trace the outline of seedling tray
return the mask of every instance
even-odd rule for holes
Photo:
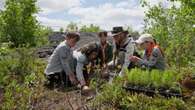
[[[128,91],[136,93],[143,93],[149,96],[153,96],[159,94],[162,96],[167,97],[183,97],[181,93],[177,92],[170,91],[170,90],[161,89],[157,90],[159,89],[152,88],[141,86],[124,85],[123,88]]]

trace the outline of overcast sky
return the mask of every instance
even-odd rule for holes
[[[140,0],[38,0],[37,5],[40,7],[41,11],[36,15],[39,22],[44,25],[47,26],[51,27],[55,30],[59,30],[60,26],[61,27],[65,28],[70,22],[74,22],[80,25],[84,25],[95,24],[101,27],[101,29],[107,30],[111,30],[113,26],[122,26],[126,27],[129,26],[133,27],[134,30],[138,30],[139,31],[143,30],[143,23],[144,13],[145,9],[140,6]],[[153,5],[163,1],[163,6],[168,6],[171,4],[165,0],[146,0],[148,1]],[[5,0],[0,0],[0,9],[3,9],[4,3]]]

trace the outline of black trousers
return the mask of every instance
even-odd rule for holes
[[[47,85],[50,87],[58,87],[62,86],[67,87],[71,87],[72,85],[70,80],[69,79],[69,78],[63,70],[62,72],[58,72],[50,75],[47,75],[46,77],[48,81]]]

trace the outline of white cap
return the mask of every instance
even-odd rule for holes
[[[151,34],[143,34],[138,38],[139,39],[135,41],[136,43],[141,44],[147,41],[150,42],[154,42],[154,40]]]

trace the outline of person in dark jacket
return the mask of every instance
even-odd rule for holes
[[[99,51],[98,56],[98,60],[97,64],[100,65],[101,70],[101,74],[102,78],[108,78],[109,74],[108,73],[108,64],[112,59],[113,53],[112,49],[113,51],[113,47],[112,44],[108,42],[107,38],[108,36],[106,31],[103,31],[98,33],[99,39],[100,41],[97,43]]]

